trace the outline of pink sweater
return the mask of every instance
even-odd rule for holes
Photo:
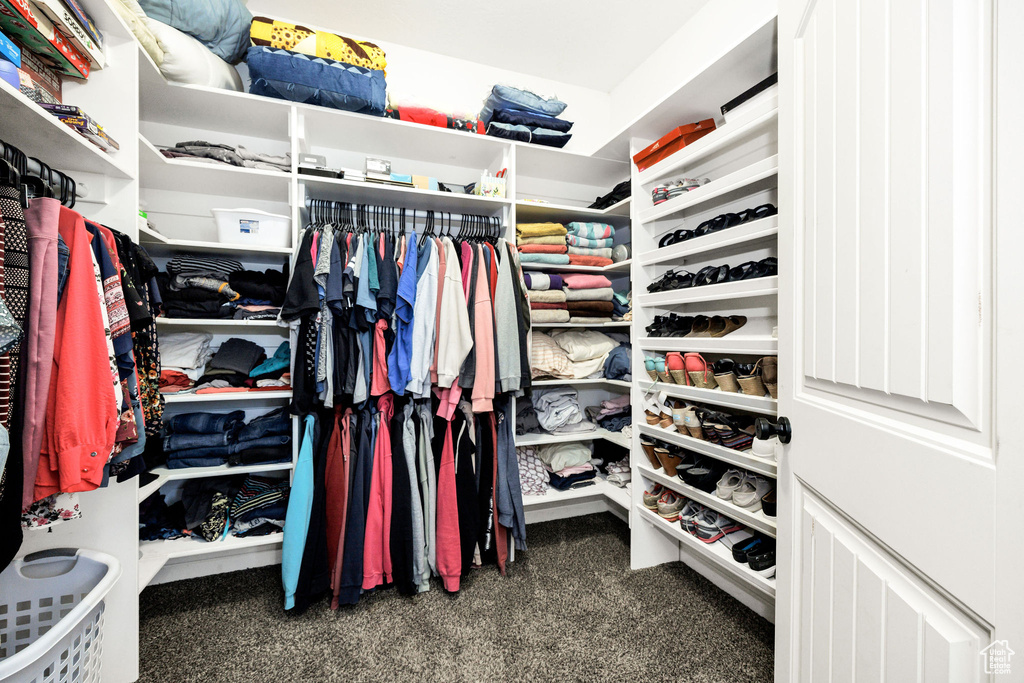
[[[387,393],[378,399],[380,422],[375,443],[370,496],[368,504],[364,539],[363,578],[363,589],[368,590],[392,581],[392,566],[390,550],[390,535],[392,504],[392,452],[390,436],[390,421],[393,415],[393,394]]]
[[[472,393],[473,413],[492,412],[495,387],[494,332],[493,309],[491,303],[491,290],[484,259],[490,256],[480,247],[479,257],[476,261],[478,279],[475,291],[475,309],[474,326],[476,371]]]
[[[461,567],[461,556],[460,535],[455,480],[455,462],[451,421],[445,424],[445,433],[437,484],[436,523],[436,547],[437,569],[442,578],[445,590],[455,592],[460,589]]]

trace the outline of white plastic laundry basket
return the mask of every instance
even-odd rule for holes
[[[4,683],[99,683],[101,674],[104,598],[121,574],[120,564],[114,557],[92,550],[63,548],[42,551],[13,562],[0,575],[0,680]]]
[[[255,209],[239,208],[241,209],[212,209],[218,230],[218,238],[221,243],[251,246],[260,246],[289,248],[291,244],[291,221],[289,217],[270,213]]]

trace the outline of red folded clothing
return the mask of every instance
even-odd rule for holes
[[[612,259],[608,258],[593,256],[569,254],[570,265],[597,266],[603,266],[610,265],[613,263]]]
[[[556,303],[536,302],[531,301],[530,306],[532,310],[567,310],[567,306],[565,302]]]
[[[519,245],[519,250],[523,253],[535,253],[558,254],[563,254],[567,253],[567,246],[561,245],[531,244]]]
[[[567,301],[567,309],[572,313],[609,313],[613,311],[613,303],[610,301]]]
[[[162,370],[160,376],[159,385],[160,391],[168,391],[172,389],[178,391],[192,387],[192,381],[183,373],[179,371],[169,370]]]

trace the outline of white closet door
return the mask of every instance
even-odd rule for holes
[[[997,326],[995,241],[1012,226],[996,221],[996,95],[1020,99],[996,69],[994,0],[781,0],[780,5],[780,414],[791,419],[793,436],[781,457],[777,680],[977,681],[987,677],[982,649],[999,636],[996,552],[1001,544],[996,480],[1000,467],[996,408],[1022,407],[1021,398],[998,393],[1008,375],[994,379],[996,352],[1009,336]]]

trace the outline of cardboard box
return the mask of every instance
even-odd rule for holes
[[[714,119],[707,119],[689,125],[678,127],[674,129],[657,141],[632,157],[639,171],[643,171],[675,153],[681,149],[715,130],[715,124]]]
[[[20,68],[22,63],[21,50],[18,46],[5,35],[0,32],[0,56]]]
[[[36,5],[57,28],[73,42],[75,46],[89,61],[92,69],[102,69],[105,64],[105,54],[102,47],[82,24],[74,13],[60,0],[34,0]]]
[[[0,0],[0,27],[8,36],[18,39],[24,52],[26,48],[53,62],[53,67],[65,75],[81,78],[88,78],[91,68],[89,62],[73,44],[68,37],[62,34],[43,13],[26,0]]]

